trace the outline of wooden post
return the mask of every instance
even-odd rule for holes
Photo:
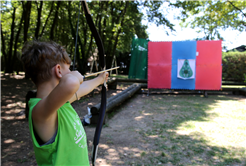
[[[116,68],[117,65],[116,56],[114,55],[111,67],[112,69],[115,65]],[[118,70],[116,70],[116,75],[118,75]],[[110,71],[110,76],[112,73],[112,71]]]
[[[90,73],[92,73],[93,67],[95,62],[96,71],[98,71],[97,62],[97,55],[96,57],[93,53],[93,58],[91,68],[90,69]]]

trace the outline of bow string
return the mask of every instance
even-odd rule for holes
[[[94,166],[95,164],[97,154],[98,146],[102,128],[106,110],[106,99],[107,101],[106,94],[106,87],[105,82],[102,86],[101,97],[101,104],[99,112],[99,119],[96,128],[94,136],[92,151],[92,165]],[[89,26],[93,36],[96,42],[97,48],[98,46],[99,61],[101,69],[101,70],[105,70],[106,69],[105,60],[104,54],[105,56],[104,47],[101,38],[97,30],[93,21],[87,5],[86,1],[81,1],[82,6],[84,10],[84,12],[86,19],[87,23]]]

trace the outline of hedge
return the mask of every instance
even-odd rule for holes
[[[228,81],[245,82],[246,80],[246,52],[223,52],[222,55],[222,78],[224,81]]]

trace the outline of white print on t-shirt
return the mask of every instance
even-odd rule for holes
[[[85,148],[87,147],[86,142],[86,137],[85,132],[82,126],[80,119],[78,115],[76,115],[76,118],[74,124],[74,128],[76,132],[76,134],[75,132],[76,136],[74,138],[76,145],[77,143],[80,148]]]

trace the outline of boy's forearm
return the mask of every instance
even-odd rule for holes
[[[91,80],[85,81],[84,81],[80,86],[77,92],[77,96],[80,97],[84,96],[88,94],[101,84],[102,80],[102,78],[101,77],[97,77]]]

